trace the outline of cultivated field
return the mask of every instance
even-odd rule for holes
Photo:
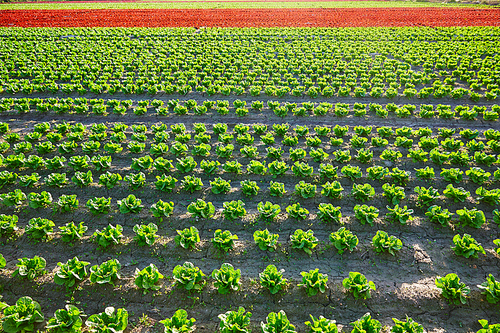
[[[196,322],[196,332],[216,332],[219,328],[218,315],[242,307],[251,312],[250,327],[257,332],[269,313],[283,310],[298,332],[312,332],[305,324],[312,316],[336,320],[343,333],[352,331],[352,323],[368,312],[383,326],[382,332],[390,332],[395,321],[411,317],[428,332],[478,332],[480,319],[498,323],[499,281],[488,296],[477,286],[498,275],[500,178],[499,29],[495,27],[403,28],[28,28],[0,28],[0,94],[0,149],[3,157],[0,172],[0,251],[7,264],[0,272],[3,301],[12,306],[23,295],[39,302],[46,321],[68,303],[92,316],[111,306],[128,310],[128,331],[164,331],[161,321],[183,308]],[[359,296],[345,286],[351,272],[361,272],[376,288],[362,282]],[[216,272],[227,262],[240,271],[241,281],[228,282]],[[63,277],[61,266],[75,257],[89,263],[85,268]],[[438,288],[436,280],[453,273],[466,285]],[[176,272],[187,261],[200,269],[205,276]],[[17,259],[44,257],[29,270]],[[114,279],[106,275],[112,259],[119,262]],[[152,263],[163,277],[153,273],[136,279]],[[322,276],[307,277],[305,273],[318,269]],[[46,323],[39,318],[34,329],[43,330]],[[274,265],[278,272],[265,274]]]

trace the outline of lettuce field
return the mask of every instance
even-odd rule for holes
[[[215,24],[165,24],[155,29],[134,19],[119,26],[116,16],[99,25],[109,9],[64,9],[89,11],[82,27],[61,27],[83,24],[49,9],[0,9],[0,250],[1,322],[3,331],[100,332],[470,332],[491,333],[500,330],[500,235],[500,53],[499,8],[462,7],[404,8],[420,27],[412,27],[397,14],[382,17],[379,24],[370,24],[373,13],[357,17],[362,27],[345,27],[334,18],[315,18],[308,27],[301,13],[287,26],[277,13],[265,29],[259,14],[247,25],[216,17]],[[459,11],[448,23],[431,14]],[[362,8],[349,8],[335,13],[362,13]],[[261,9],[265,18],[274,12]],[[166,9],[163,19],[172,20]]]

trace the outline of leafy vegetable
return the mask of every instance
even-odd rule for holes
[[[460,282],[460,278],[454,273],[450,273],[443,277],[438,276],[435,280],[436,286],[441,289],[443,297],[447,299],[452,303],[458,305],[462,304],[466,304],[467,300],[467,296],[470,292],[470,288],[465,285],[465,284]]]
[[[366,299],[371,297],[370,290],[376,290],[375,284],[371,281],[368,281],[364,275],[358,272],[350,272],[348,278],[344,279],[342,284],[346,290],[352,292],[356,299],[361,298]]]
[[[173,274],[173,278],[176,285],[183,288],[187,290],[191,290],[200,291],[204,286],[206,284],[205,275],[199,268],[194,266],[191,262],[185,262],[182,266],[178,265],[174,267]]]
[[[326,274],[319,273],[319,269],[315,269],[308,272],[301,272],[302,278],[302,283],[299,283],[298,286],[306,287],[306,292],[308,296],[315,296],[318,292],[325,293],[327,286],[328,279],[328,275]]]
[[[240,281],[241,277],[241,273],[240,269],[235,270],[231,264],[227,263],[223,263],[220,269],[216,269],[212,272],[211,277],[215,280],[214,285],[218,290],[219,294],[226,294],[232,291],[239,291],[241,283]]]
[[[259,273],[260,283],[263,288],[268,288],[271,294],[276,294],[282,289],[286,288],[288,284],[287,279],[283,277],[284,269],[279,270],[273,265],[268,265],[263,272]]]
[[[85,323],[89,328],[90,332],[109,333],[121,333],[125,331],[127,327],[128,323],[128,313],[126,309],[122,308],[116,309],[116,311],[114,307],[107,307],[103,313],[95,314],[90,316]]]

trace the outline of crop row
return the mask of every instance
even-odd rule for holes
[[[135,107],[132,100],[102,99],[89,99],[80,97],[78,98],[50,98],[46,99],[34,98],[4,98],[0,100],[0,112],[11,112],[15,111],[19,113],[38,112],[44,114],[48,112],[53,112],[59,114],[73,114],[105,116],[111,113],[118,115],[124,115],[131,112],[138,116],[143,116],[149,112],[157,116],[167,116],[172,113],[179,116],[190,115],[200,116],[216,112],[221,115],[228,115],[231,109],[238,117],[247,116],[251,110],[259,114],[264,110],[268,110],[277,116],[283,118],[290,114],[297,117],[334,115],[339,118],[351,116],[362,117],[374,115],[380,118],[387,118],[393,115],[400,118],[416,117],[420,118],[461,119],[470,121],[475,120],[481,115],[485,121],[497,121],[500,113],[500,106],[495,104],[490,107],[464,104],[455,106],[453,110],[450,105],[442,104],[435,105],[427,104],[420,104],[417,113],[417,105],[411,104],[398,105],[391,103],[384,105],[377,103],[356,103],[352,105],[345,103],[336,103],[307,101],[300,104],[290,102],[282,103],[278,101],[267,101],[267,109],[261,100],[253,100],[248,107],[246,101],[238,99],[232,102],[232,107],[228,100],[205,100],[200,106],[195,99],[185,100],[183,104],[177,99],[168,100],[166,106],[164,100],[140,100]]]
[[[91,315],[84,323],[83,317],[87,315],[75,305],[66,305],[65,308],[56,310],[53,317],[48,318],[45,328],[60,331],[80,332],[86,328],[91,332],[108,332],[123,333],[129,325],[128,316],[128,311],[124,308],[107,307],[104,312]],[[19,330],[12,332],[31,330],[41,325],[45,320],[40,304],[27,295],[18,299],[14,305],[9,306],[5,303],[0,303],[5,315],[1,321],[4,328],[14,327]],[[220,321],[218,325],[218,332],[236,332],[248,333],[252,331],[251,322],[252,312],[246,310],[241,306],[235,311],[228,311],[217,316]],[[190,333],[196,331],[195,318],[189,318],[186,310],[180,308],[170,317],[160,321],[164,326],[164,332],[181,332]],[[260,326],[263,333],[283,332],[296,333],[296,328],[288,319],[284,310],[277,312],[270,312],[267,316],[265,322],[261,321]],[[316,317],[310,314],[310,320],[304,323],[310,333],[314,332],[337,333],[342,327],[337,324],[335,320],[326,318],[322,316]],[[353,327],[351,333],[365,332],[380,333],[383,328],[379,321],[371,317],[370,313],[366,313],[361,318],[349,324]],[[423,332],[424,327],[407,316],[404,320],[393,319],[394,325],[391,329],[392,333],[403,332]],[[492,332],[500,327],[500,324],[489,324],[487,320],[478,320],[483,328],[478,333]],[[143,315],[144,322],[149,324],[147,315]]]
[[[238,190],[248,198],[263,194],[257,182],[249,179],[240,181],[240,187],[234,187],[229,180],[218,177],[208,181],[210,186],[206,186],[201,178],[193,175],[186,175],[177,185],[178,179],[164,174],[156,177],[156,182],[146,182],[146,176],[143,172],[126,174],[123,178],[119,173],[108,172],[100,174],[98,183],[94,183],[91,170],[84,172],[77,171],[71,179],[72,183],[78,187],[91,189],[98,184],[111,189],[120,186],[120,181],[125,179],[130,190],[136,190],[144,187],[168,193],[181,190],[187,193],[193,193],[210,189],[213,194],[234,194]],[[328,173],[330,179],[322,184],[315,181],[310,183],[302,180],[294,185],[291,194],[303,199],[314,198],[319,193],[324,197],[332,199],[341,199],[346,195],[362,202],[376,198],[378,193],[370,183],[354,183],[349,194],[338,180],[331,180],[332,174]],[[376,179],[382,182],[382,196],[386,197],[389,203],[398,204],[408,197],[404,187],[409,180],[408,172],[395,168],[392,173],[386,173],[387,168],[379,167],[367,168],[371,179]],[[472,168],[466,172],[473,182],[481,186],[477,187],[475,192],[477,201],[494,205],[500,204],[500,189],[486,186],[489,174],[478,168]],[[43,194],[33,192],[27,195],[19,189],[0,195],[0,202],[7,206],[19,206],[28,198],[29,207],[37,204],[31,201],[39,200],[45,206],[51,205],[52,197],[48,191]],[[417,194],[415,200],[417,206],[427,205],[441,198],[440,188],[417,186],[413,190]],[[452,184],[447,184],[446,188],[442,189],[443,196],[455,202],[463,202],[467,200],[472,200],[471,192],[466,190],[462,187],[456,187]],[[50,173],[44,179],[43,185],[54,188],[62,188],[70,185],[65,173]],[[268,195],[276,197],[282,197],[289,192],[281,182],[271,180],[267,189]],[[41,178],[36,172],[29,175],[20,175],[18,184],[25,187],[37,187],[43,184],[38,183]],[[13,183],[18,178],[18,174],[3,170],[0,174],[0,185],[4,186]],[[361,178],[360,168],[349,166],[342,167],[342,173],[353,181]],[[447,182],[460,183],[461,179],[457,179],[457,170],[451,169],[443,169],[442,175]],[[386,175],[391,176],[394,184],[384,181]],[[303,169],[295,169],[303,175],[310,177]],[[430,169],[423,169],[416,172],[430,172]],[[421,176],[425,181],[433,178]],[[329,170],[324,169],[325,173]]]
[[[62,35],[40,39],[35,31],[32,36],[29,31],[13,36],[0,37],[2,62],[0,66],[2,81],[1,89],[8,93],[60,92],[99,93],[156,94],[160,92],[187,94],[193,90],[210,94],[248,94],[256,96],[262,93],[272,96],[296,95],[323,96],[401,96],[441,97],[446,96],[496,99],[499,91],[498,56],[495,52],[499,41],[490,41],[490,36],[478,36],[476,40],[464,42],[436,42],[424,40],[428,31],[415,29],[415,40],[411,43],[396,41],[339,40],[335,30],[329,35],[301,37],[270,31],[268,36],[248,31],[249,36],[234,35],[232,30],[217,29],[216,35],[211,35],[211,29],[203,29],[198,33],[185,34],[181,37],[172,35],[148,37],[111,36],[96,43],[95,38],[82,30],[74,30],[76,35],[72,38]],[[490,28],[496,33],[498,28]]]
[[[123,234],[123,227],[119,224],[113,225],[109,224],[101,230],[95,230],[90,239],[102,249],[126,243],[126,239]],[[54,231],[55,223],[51,220],[38,217],[29,220],[25,228],[25,232],[28,237],[36,241],[52,239],[55,235]],[[477,258],[480,253],[486,255],[484,248],[469,233],[462,236],[458,234],[453,237],[453,244],[452,248],[457,255]],[[354,233],[342,226],[336,232],[332,232],[329,236],[330,246],[334,246],[340,255],[348,250],[352,253],[359,244],[359,239]],[[376,253],[388,252],[394,256],[404,245],[400,239],[382,230],[378,230],[372,239],[371,244]],[[301,250],[310,255],[320,242],[311,229],[305,231],[297,228],[290,236],[290,248]],[[158,227],[154,222],[147,224],[136,224],[133,228],[134,235],[133,240],[139,246],[151,246],[162,237],[157,235]],[[201,241],[198,229],[194,225],[188,228],[175,230],[177,235],[173,238],[176,245],[188,250],[195,250]],[[77,223],[69,222],[60,227],[60,240],[66,243],[71,243],[83,240],[88,229],[84,222]],[[253,237],[255,244],[263,251],[275,252],[279,246],[285,245],[279,242],[280,235],[266,230],[255,230]],[[238,237],[227,230],[217,229],[210,241],[219,252],[226,252],[232,250]],[[478,229],[485,221],[484,213],[476,209],[464,209],[457,211],[460,221]],[[340,207],[334,207],[330,204],[321,203],[319,207],[318,217],[325,222],[343,224],[341,218]],[[374,206],[356,205],[354,208],[355,216],[363,225],[367,223],[373,225],[374,221],[378,216],[378,210]],[[11,237],[15,231],[18,237],[17,215],[2,215],[0,217],[0,235]],[[405,224],[412,219],[412,211],[407,209],[402,212],[397,205],[394,209],[389,208],[386,218],[388,222]],[[276,218],[281,211],[279,205],[261,202],[258,206],[259,216],[262,220],[269,222]],[[197,217],[211,217],[214,213],[212,203],[204,203],[205,207],[200,208],[200,198],[196,203],[188,206],[188,212]],[[454,214],[438,206],[431,206],[425,215],[432,221],[444,223],[446,218]],[[296,203],[287,207],[287,212],[297,220],[303,220],[307,218],[308,211]],[[228,202],[223,212],[227,220],[233,220],[243,216],[244,212],[230,212],[229,208],[233,202]],[[170,214],[156,214],[161,201],[151,207],[155,217],[162,219]],[[493,241],[496,251],[500,255],[500,238]],[[495,222],[500,224],[500,212],[496,209]],[[129,212],[136,213],[137,209],[132,208]],[[124,206],[120,206],[120,211],[123,212]]]
[[[121,265],[118,259],[111,259],[100,264],[92,266],[88,274],[87,267],[90,263],[74,257],[65,263],[58,262],[53,275],[54,282],[59,285],[64,285],[69,290],[88,278],[92,284],[114,284],[121,276]],[[206,276],[201,269],[190,262],[185,262],[184,264],[175,266],[172,272],[174,286],[194,292],[201,292],[207,283]],[[241,286],[241,271],[229,263],[223,263],[219,269],[214,269],[210,276],[214,281],[214,287],[223,295],[239,291]],[[456,274],[451,273],[443,277],[438,276],[435,281],[437,287],[442,289],[442,295],[452,303],[459,304],[466,304],[470,288],[461,282]],[[267,266],[265,270],[259,273],[260,285],[272,294],[276,294],[287,289],[291,283],[284,276],[285,269],[280,270],[273,264]],[[342,284],[347,292],[351,292],[356,299],[367,299],[371,297],[370,290],[376,290],[375,284],[359,272],[350,272],[348,277],[343,280]],[[142,270],[137,268],[134,274],[135,286],[147,292],[159,290],[164,277],[153,263]],[[35,256],[31,258],[18,259],[17,268],[12,275],[32,280],[47,273],[46,266],[46,261],[43,257]],[[328,274],[320,273],[318,268],[308,271],[301,271],[302,281],[297,287],[304,287],[308,296],[314,296],[320,293],[325,293],[328,287]],[[487,301],[494,304],[500,302],[500,283],[490,274],[485,283],[478,286],[487,297]],[[4,268],[6,264],[4,257],[0,257]]]

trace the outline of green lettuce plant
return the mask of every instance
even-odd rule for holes
[[[358,237],[349,230],[344,227],[340,227],[336,232],[332,232],[329,237],[330,241],[335,247],[338,251],[339,254],[343,254],[347,248],[351,253],[355,249],[359,242]]]
[[[443,277],[440,276],[436,277],[435,281],[436,287],[440,288],[442,292],[442,296],[449,300],[451,304],[452,303],[458,305],[467,303],[467,297],[470,292],[470,288],[462,282],[460,282],[460,278],[454,273],[450,273]]]
[[[87,319],[85,323],[90,332],[107,333],[122,333],[126,330],[128,323],[128,313],[126,309],[122,308],[116,309],[113,307],[107,307],[104,312],[97,314],[92,315]]]
[[[301,272],[302,278],[302,282],[297,285],[300,287],[306,287],[306,292],[308,296],[315,296],[318,292],[325,293],[327,287],[328,279],[328,274],[319,273],[319,269],[317,268],[306,272],[305,271]]]
[[[25,257],[21,259],[17,259],[20,261],[16,264],[17,268],[14,272],[13,277],[18,275],[23,278],[25,277],[30,280],[34,280],[38,276],[42,275],[46,273],[45,266],[46,268],[46,261],[43,257],[35,256],[33,258],[29,258]]]
[[[158,283],[164,276],[159,272],[157,267],[153,264],[148,265],[150,266],[146,266],[142,271],[136,268],[135,273],[135,280],[134,282],[137,287],[141,289],[145,289],[144,294],[151,290],[155,291],[160,289]]]
[[[250,333],[251,331],[250,324],[251,312],[245,312],[245,308],[239,306],[238,311],[228,311],[225,313],[217,315],[220,320],[219,329],[221,333],[232,333],[236,332],[243,333]]]
[[[355,298],[358,299],[360,298],[367,299],[371,297],[370,292],[372,290],[376,290],[375,284],[371,281],[368,281],[366,277],[362,274],[358,272],[350,272],[349,277],[344,279],[342,283],[344,287],[347,291],[352,292]]]
[[[223,263],[220,268],[221,269],[216,269],[212,272],[211,277],[215,280],[214,285],[217,289],[220,294],[227,294],[233,291],[239,291],[241,283],[240,281],[241,277],[241,273],[240,269],[235,270],[231,264],[227,263]]]
[[[175,266],[173,273],[174,284],[187,290],[201,291],[206,283],[205,274],[199,268],[194,266],[191,262],[185,262],[182,266],[180,265]]]
[[[18,299],[14,305],[5,307],[3,310],[3,316],[0,320],[2,324],[3,331],[7,333],[26,332],[31,332],[35,330],[35,325],[44,321],[44,316],[42,312],[40,304],[27,295]]]
[[[291,236],[290,234],[291,247],[296,249],[300,249],[304,250],[307,254],[312,255],[312,250],[318,245],[319,241],[314,235],[313,230],[304,231],[301,229],[297,229]]]
[[[95,265],[90,268],[90,276],[89,278],[92,283],[102,284],[107,283],[113,284],[116,279],[120,279],[120,273],[121,265],[118,259],[111,259],[104,262],[100,265]]]
[[[194,332],[196,327],[194,324],[196,320],[193,318],[188,319],[187,312],[183,309],[178,309],[171,318],[167,318],[159,322],[164,325],[164,333],[189,333]]]
[[[73,333],[81,332],[83,327],[83,321],[81,317],[85,316],[84,312],[79,309],[75,306],[70,304],[66,304],[64,309],[59,309],[55,311],[54,316],[50,318],[47,322],[46,328],[51,331],[62,333],[66,332]]]
[[[77,257],[73,257],[75,258],[70,259],[65,263],[58,262],[57,265],[59,268],[54,275],[54,282],[59,285],[65,285],[67,289],[73,287],[77,282],[81,282],[87,277],[88,273],[86,267],[90,263],[85,261],[80,261]]]
[[[265,251],[267,250],[271,252],[275,251],[278,245],[279,234],[276,234],[270,233],[268,229],[264,229],[266,230],[256,230],[253,235],[255,243],[258,245],[261,250]]]

